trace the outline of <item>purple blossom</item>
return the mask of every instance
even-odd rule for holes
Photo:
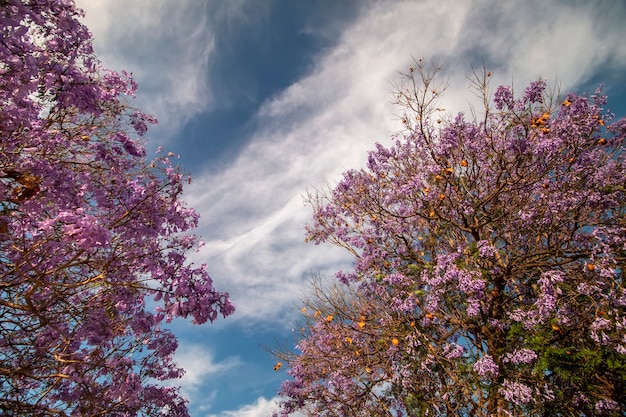
[[[504,363],[523,364],[529,364],[533,362],[537,359],[537,354],[533,351],[529,349],[521,349],[515,351],[506,353],[503,360]]]
[[[509,316],[511,320],[518,322],[522,322],[526,320],[527,316],[526,312],[520,309],[516,309],[516,310],[508,312],[508,316]]]
[[[483,240],[477,242],[477,244],[479,251],[479,255],[484,258],[490,258],[496,255],[496,249],[487,241]]]
[[[499,86],[495,91],[493,100],[498,110],[504,110],[512,108],[514,101],[511,86]]]
[[[597,343],[602,345],[606,345],[610,343],[610,338],[604,330],[610,329],[612,323],[607,319],[599,317],[598,316],[590,326],[590,335],[593,340]]]
[[[620,410],[620,406],[619,405],[616,401],[609,399],[602,399],[596,403],[594,407],[597,412],[602,413],[611,412]]]
[[[129,154],[136,157],[141,157],[145,156],[145,149],[134,141],[124,132],[117,132],[114,136],[115,140],[121,143],[125,151]]]
[[[480,314],[481,309],[480,302],[479,300],[474,298],[470,297],[467,302],[468,302],[466,311],[469,318],[470,317],[474,317]]]
[[[515,382],[505,379],[499,392],[504,396],[505,400],[519,406],[525,404],[527,404],[531,402],[533,398],[533,392],[531,388],[521,383]]]
[[[464,270],[458,271],[459,289],[463,292],[468,294],[472,294],[479,293],[483,292],[485,287],[485,281],[479,278],[479,274]]]
[[[452,344],[446,345],[443,352],[446,358],[451,359],[455,359],[463,356],[465,349],[460,345],[456,344]]]
[[[523,98],[523,102],[528,103],[543,103],[543,95],[547,85],[545,79],[540,79],[530,83],[529,87],[526,87]]]
[[[540,293],[535,304],[540,320],[545,321],[555,311],[557,298],[561,293],[561,289],[556,284],[560,283],[564,281],[563,273],[559,271],[545,271],[542,275],[538,282],[540,289]]]
[[[482,377],[487,378],[496,378],[499,374],[499,368],[493,360],[492,356],[487,354],[483,356],[474,363],[473,368],[476,373]]]

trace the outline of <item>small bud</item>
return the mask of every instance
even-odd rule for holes
[[[607,142],[608,141],[604,138],[601,138],[596,142],[600,145],[605,145]]]
[[[468,165],[468,164],[467,160],[463,159],[462,161],[461,159],[460,165],[463,167],[467,167]]]
[[[399,339],[395,337],[391,340],[392,345],[397,346],[399,343]]]

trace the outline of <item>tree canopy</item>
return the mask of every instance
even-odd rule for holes
[[[425,65],[420,59],[404,76],[395,96],[404,109],[405,130],[391,146],[375,145],[365,168],[348,170],[336,186],[308,196],[315,215],[307,229],[308,239],[316,243],[330,242],[348,250],[354,258],[354,269],[336,273],[341,283],[330,287],[315,285],[304,303],[305,325],[294,352],[278,354],[287,364],[290,378],[282,385],[282,416],[298,411],[317,416],[622,416],[626,411],[626,291],[623,274],[626,257],[625,155],[626,119],[617,119],[606,109],[607,99],[600,89],[589,96],[570,93],[560,97],[541,79],[531,83],[517,96],[511,86],[499,86],[491,95],[489,71],[476,72],[471,84],[483,106],[470,117],[463,114],[453,116],[438,107],[445,85],[439,82],[440,67]]]
[[[174,154],[160,152],[148,159],[140,137],[156,119],[130,106],[136,87],[130,74],[103,69],[93,51],[91,34],[79,20],[81,13],[71,0],[0,0],[0,257],[0,415],[75,416],[187,416],[186,404],[176,388],[163,383],[183,373],[171,358],[178,344],[173,334],[160,326],[174,317],[191,317],[198,325],[235,311],[226,293],[216,291],[204,265],[194,265],[187,260],[187,254],[200,243],[190,232],[197,224],[199,216],[180,199],[185,178],[173,162]]]

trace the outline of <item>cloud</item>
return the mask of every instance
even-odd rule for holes
[[[216,45],[216,35],[227,36],[227,32],[238,25],[262,14],[261,7],[249,7],[250,0],[239,0],[225,3],[220,1],[188,1],[183,3],[160,0],[77,0],[77,5],[86,12],[85,23],[94,34],[94,47],[99,58],[107,68],[130,71],[139,85],[137,106],[159,118],[159,127],[152,130],[152,136],[158,135],[160,140],[166,140],[175,135],[184,124],[197,115],[215,108],[217,100],[211,87],[211,69],[219,55]]]
[[[204,345],[186,343],[182,343],[176,352],[174,358],[175,362],[186,371],[182,378],[171,381],[171,384],[181,387],[181,393],[193,403],[195,407],[201,407],[210,408],[214,402],[217,396],[217,389],[213,389],[209,393],[205,392],[207,381],[218,380],[224,377],[235,368],[242,366],[242,361],[237,357],[230,357],[222,361],[216,362],[214,353]]]
[[[502,74],[506,77],[514,76],[521,85],[539,76],[553,78],[557,77],[567,85],[574,86],[588,78],[599,68],[604,68],[607,64],[622,66],[626,65],[626,46],[620,41],[626,33],[619,21],[626,11],[625,6],[601,5],[578,1],[549,1],[532,0],[524,2],[510,2],[494,5],[487,1],[475,2],[466,19],[463,42],[459,49],[465,49],[499,66]]]
[[[429,58],[440,57],[448,62],[450,87],[445,99],[445,108],[466,109],[468,97],[467,78],[471,63],[480,65],[482,60],[497,69],[496,82],[508,83],[513,75],[521,86],[540,75],[557,76],[565,89],[579,85],[610,58],[623,67],[626,50],[623,42],[616,42],[625,32],[617,26],[607,31],[601,14],[592,13],[592,6],[564,6],[562,2],[521,1],[495,5],[488,1],[462,2],[441,0],[437,1],[372,2],[352,25],[344,29],[335,45],[318,57],[310,73],[264,104],[257,113],[258,128],[232,165],[204,172],[187,192],[187,200],[202,213],[201,232],[208,242],[200,256],[210,260],[209,267],[220,287],[230,290],[238,307],[236,318],[253,322],[283,319],[285,311],[292,308],[310,271],[330,272],[351,265],[345,253],[328,246],[317,247],[303,243],[303,227],[312,212],[301,204],[307,189],[335,184],[346,169],[363,167],[369,150],[376,140],[389,144],[388,136],[400,128],[391,105],[390,82],[398,78],[397,72],[408,68],[412,56]]]
[[[278,409],[277,403],[278,399],[277,396],[268,400],[264,397],[260,397],[252,404],[245,405],[237,410],[231,411],[224,411],[217,414],[213,414],[206,417],[267,417],[272,415],[272,413]],[[294,417],[304,417],[304,414],[297,412],[291,415]]]

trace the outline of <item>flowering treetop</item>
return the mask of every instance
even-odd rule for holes
[[[406,76],[397,96],[407,111],[404,121],[408,131],[391,146],[377,145],[364,169],[347,171],[333,191],[310,195],[315,217],[308,227],[308,238],[316,243],[331,242],[349,250],[354,255],[354,269],[337,273],[347,292],[315,291],[312,314],[296,356],[287,356],[291,378],[282,387],[284,414],[300,409],[313,415],[497,415],[622,415],[626,401],[626,292],[622,275],[626,256],[626,228],[624,143],[626,124],[605,110],[606,98],[599,90],[589,97],[572,93],[560,98],[548,93],[544,79],[531,83],[517,99],[511,86],[499,86],[491,98],[488,92],[489,73],[478,74],[472,86],[480,93],[484,107],[481,115],[469,121],[463,114],[445,118],[436,105],[443,88],[436,83],[437,68],[430,72],[420,60]]]
[[[146,152],[139,139],[156,120],[129,105],[137,87],[129,74],[104,70],[93,53],[91,33],[79,20],[81,13],[70,0],[0,0],[0,192],[0,411],[13,415],[76,416],[187,415],[185,401],[176,390],[159,382],[180,376],[183,372],[172,361],[177,339],[160,324],[175,317],[190,317],[198,325],[235,311],[226,293],[215,290],[205,266],[188,263],[186,253],[198,246],[198,239],[188,232],[197,225],[198,215],[180,200],[184,178],[172,162],[172,154],[159,153],[152,159],[146,159]],[[150,313],[145,306],[147,295],[156,302],[156,311]]]

